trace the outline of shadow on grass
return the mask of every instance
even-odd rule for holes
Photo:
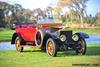
[[[41,52],[46,53],[46,51],[44,50],[37,49],[35,50],[25,50],[22,52]]]
[[[85,56],[93,56],[100,55],[100,47],[88,47],[86,52]],[[67,56],[78,56],[73,49],[72,51],[70,51],[58,52],[58,56],[57,54],[58,57],[64,56],[62,57]]]
[[[87,50],[86,55],[100,55],[100,47],[88,47]]]
[[[93,56],[100,55],[100,47],[88,47],[86,52],[85,56]],[[57,57],[72,56],[78,56],[75,52],[74,50],[70,50],[66,51],[60,51],[57,53]],[[38,49],[34,50],[24,50],[24,52],[41,52],[47,54],[46,51],[40,50],[41,49]]]

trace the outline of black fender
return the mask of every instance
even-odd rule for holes
[[[59,36],[57,34],[53,33],[46,33],[43,38],[43,40],[41,48],[44,49],[46,48],[46,43],[49,38],[51,38],[55,40],[58,40],[59,38]]]
[[[78,33],[74,33],[76,34],[81,38],[85,39],[90,37],[89,36],[89,35],[85,33],[81,32],[76,32]]]
[[[20,44],[25,44],[24,40],[20,34],[15,32],[12,37],[11,44],[15,44],[15,40],[17,36],[18,38],[18,35],[21,39],[22,43]]]
[[[46,33],[49,35],[54,39],[58,39],[59,37],[60,36],[55,33]]]
[[[15,32],[12,37],[11,44],[15,44],[15,40],[16,38],[19,34]]]

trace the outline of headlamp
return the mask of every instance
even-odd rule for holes
[[[78,41],[79,40],[79,36],[75,34],[72,36],[72,38],[74,41]]]
[[[64,35],[60,35],[60,40],[64,42],[66,40],[66,36]]]

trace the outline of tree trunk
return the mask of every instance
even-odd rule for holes
[[[83,17],[84,16],[80,15],[80,20],[81,24],[80,27],[83,28],[84,28]]]

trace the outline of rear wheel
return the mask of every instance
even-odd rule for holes
[[[46,51],[49,56],[51,56],[55,57],[57,53],[57,46],[55,42],[52,38],[50,38],[47,40],[46,47]]]
[[[21,38],[20,37],[16,37],[15,44],[17,53],[18,52],[23,52],[23,47],[21,45]]]
[[[86,47],[87,49],[86,44],[86,43],[84,39],[83,38],[79,38],[81,39],[78,41],[79,48],[77,49],[76,50],[76,54],[79,54],[84,55],[86,52]]]

